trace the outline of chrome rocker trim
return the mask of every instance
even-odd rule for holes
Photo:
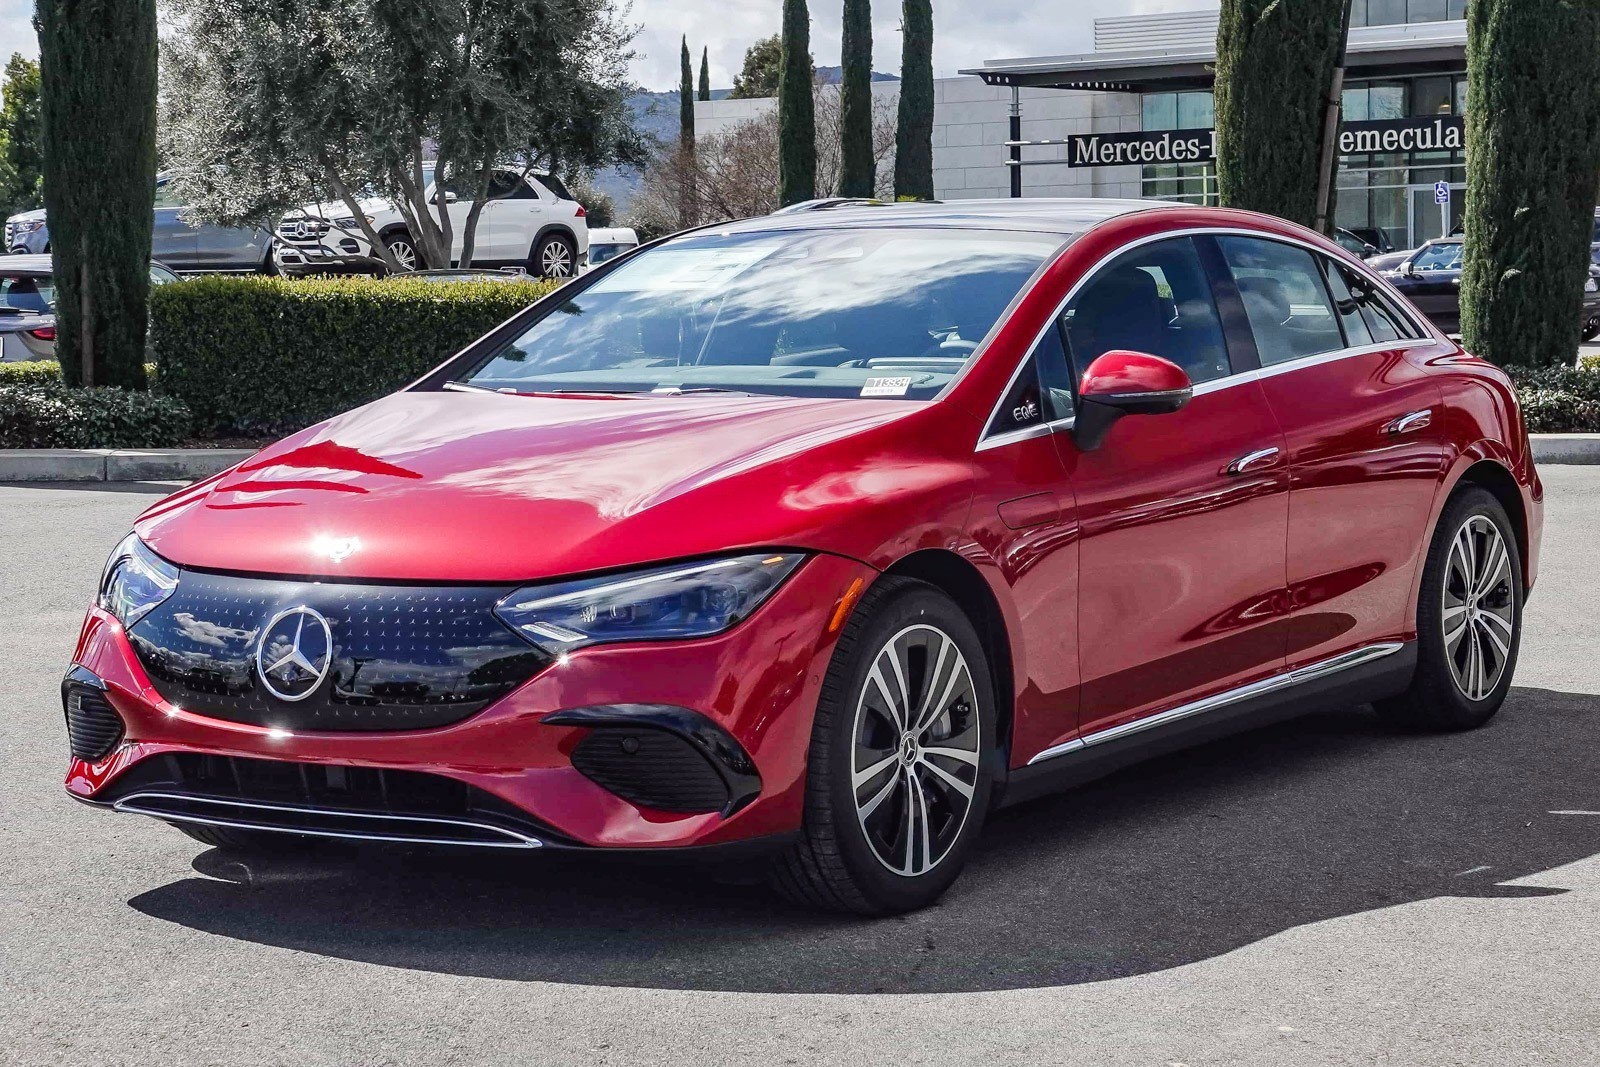
[[[140,791],[118,799],[111,806],[114,811],[151,816],[166,821],[328,838],[412,844],[449,845],[474,847],[530,849],[544,847],[543,841],[491,823],[424,816],[272,804],[234,799],[155,791]],[[371,820],[392,824],[420,824],[421,830],[434,836],[385,833],[381,828],[340,830],[279,825],[264,821],[249,821],[248,811],[277,812],[330,819]],[[222,813],[212,817],[170,811],[155,803],[142,802],[174,801],[187,804],[210,804],[233,809],[244,809],[244,815],[236,818]],[[503,841],[447,836],[446,831],[434,827],[458,827],[501,836]]]
[[[1028,766],[1096,745],[1167,725],[1260,696],[1309,682],[1383,658],[1399,651],[1405,646],[1403,642],[1394,641],[1365,646],[1355,650],[1154,714],[1052,746],[1040,752],[1028,761]]]

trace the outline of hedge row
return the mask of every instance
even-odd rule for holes
[[[1528,430],[1533,433],[1581,432],[1586,433],[1600,432],[1600,366],[1592,369],[1587,365],[1580,367],[1565,366],[1543,367],[1511,367],[1506,369],[1516,383]]]
[[[190,418],[187,407],[176,398],[113,388],[83,389],[56,383],[0,384],[0,448],[155,448],[176,446],[189,436]]]
[[[198,433],[264,435],[292,431],[373,400],[408,383],[551,290],[559,283],[534,281],[435,282],[364,278],[293,280],[253,277],[206,277],[154,288],[151,293],[151,335],[163,391],[188,404]]]
[[[34,360],[36,361],[0,362],[0,385],[35,384],[51,384],[62,382],[59,363],[54,360]]]

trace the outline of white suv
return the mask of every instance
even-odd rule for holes
[[[472,267],[521,267],[540,277],[570,277],[579,272],[586,261],[589,241],[585,210],[555,176],[523,173],[520,167],[501,167],[491,177],[488,200],[478,220]],[[342,204],[311,205],[285,216],[278,226],[275,259],[281,271],[297,273],[374,269],[381,262]],[[416,243],[398,209],[386,200],[363,200],[360,206],[403,269],[410,270],[422,265]],[[452,265],[458,264],[470,201],[461,199],[448,181],[442,191],[430,184],[428,196],[431,205],[440,194],[445,197],[453,235]]]

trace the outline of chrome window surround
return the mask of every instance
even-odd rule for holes
[[[1392,641],[1370,645],[1232,689],[1076,738],[1047,748],[1028,760],[1029,766],[1098,744],[1118,739],[1239,703],[1252,698],[1287,689],[1380,659],[1399,651],[1404,647],[1404,642]]]
[[[1446,344],[1427,323],[1419,322],[1406,299],[1385,280],[1364,265],[1331,255],[1325,248],[1300,239],[1237,227],[1190,227],[1139,238],[1120,246],[1097,261],[1069,290],[1026,349],[1024,356],[1007,380],[984,422],[974,449],[975,453],[1072,428],[1074,417],[988,436],[986,432],[1049,329],[1053,327],[1082,288],[1112,261],[1127,252],[1143,246],[1175,238],[1198,236],[1239,236],[1292,245],[1357,270],[1360,275],[1385,291],[1419,337],[1346,348],[1232,374],[1193,386],[1194,395],[1203,395],[1225,388],[1349,357],[1404,348],[1442,347]],[[995,324],[996,331],[1004,317]]]

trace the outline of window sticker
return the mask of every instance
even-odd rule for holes
[[[864,383],[860,393],[860,397],[897,397],[906,395],[913,381],[912,376],[895,376],[893,377],[869,377]]]
[[[747,243],[733,247],[668,248],[659,250],[645,262],[636,262],[614,272],[589,288],[588,294],[687,291],[710,291],[722,289],[735,277],[777,250],[777,243]]]

